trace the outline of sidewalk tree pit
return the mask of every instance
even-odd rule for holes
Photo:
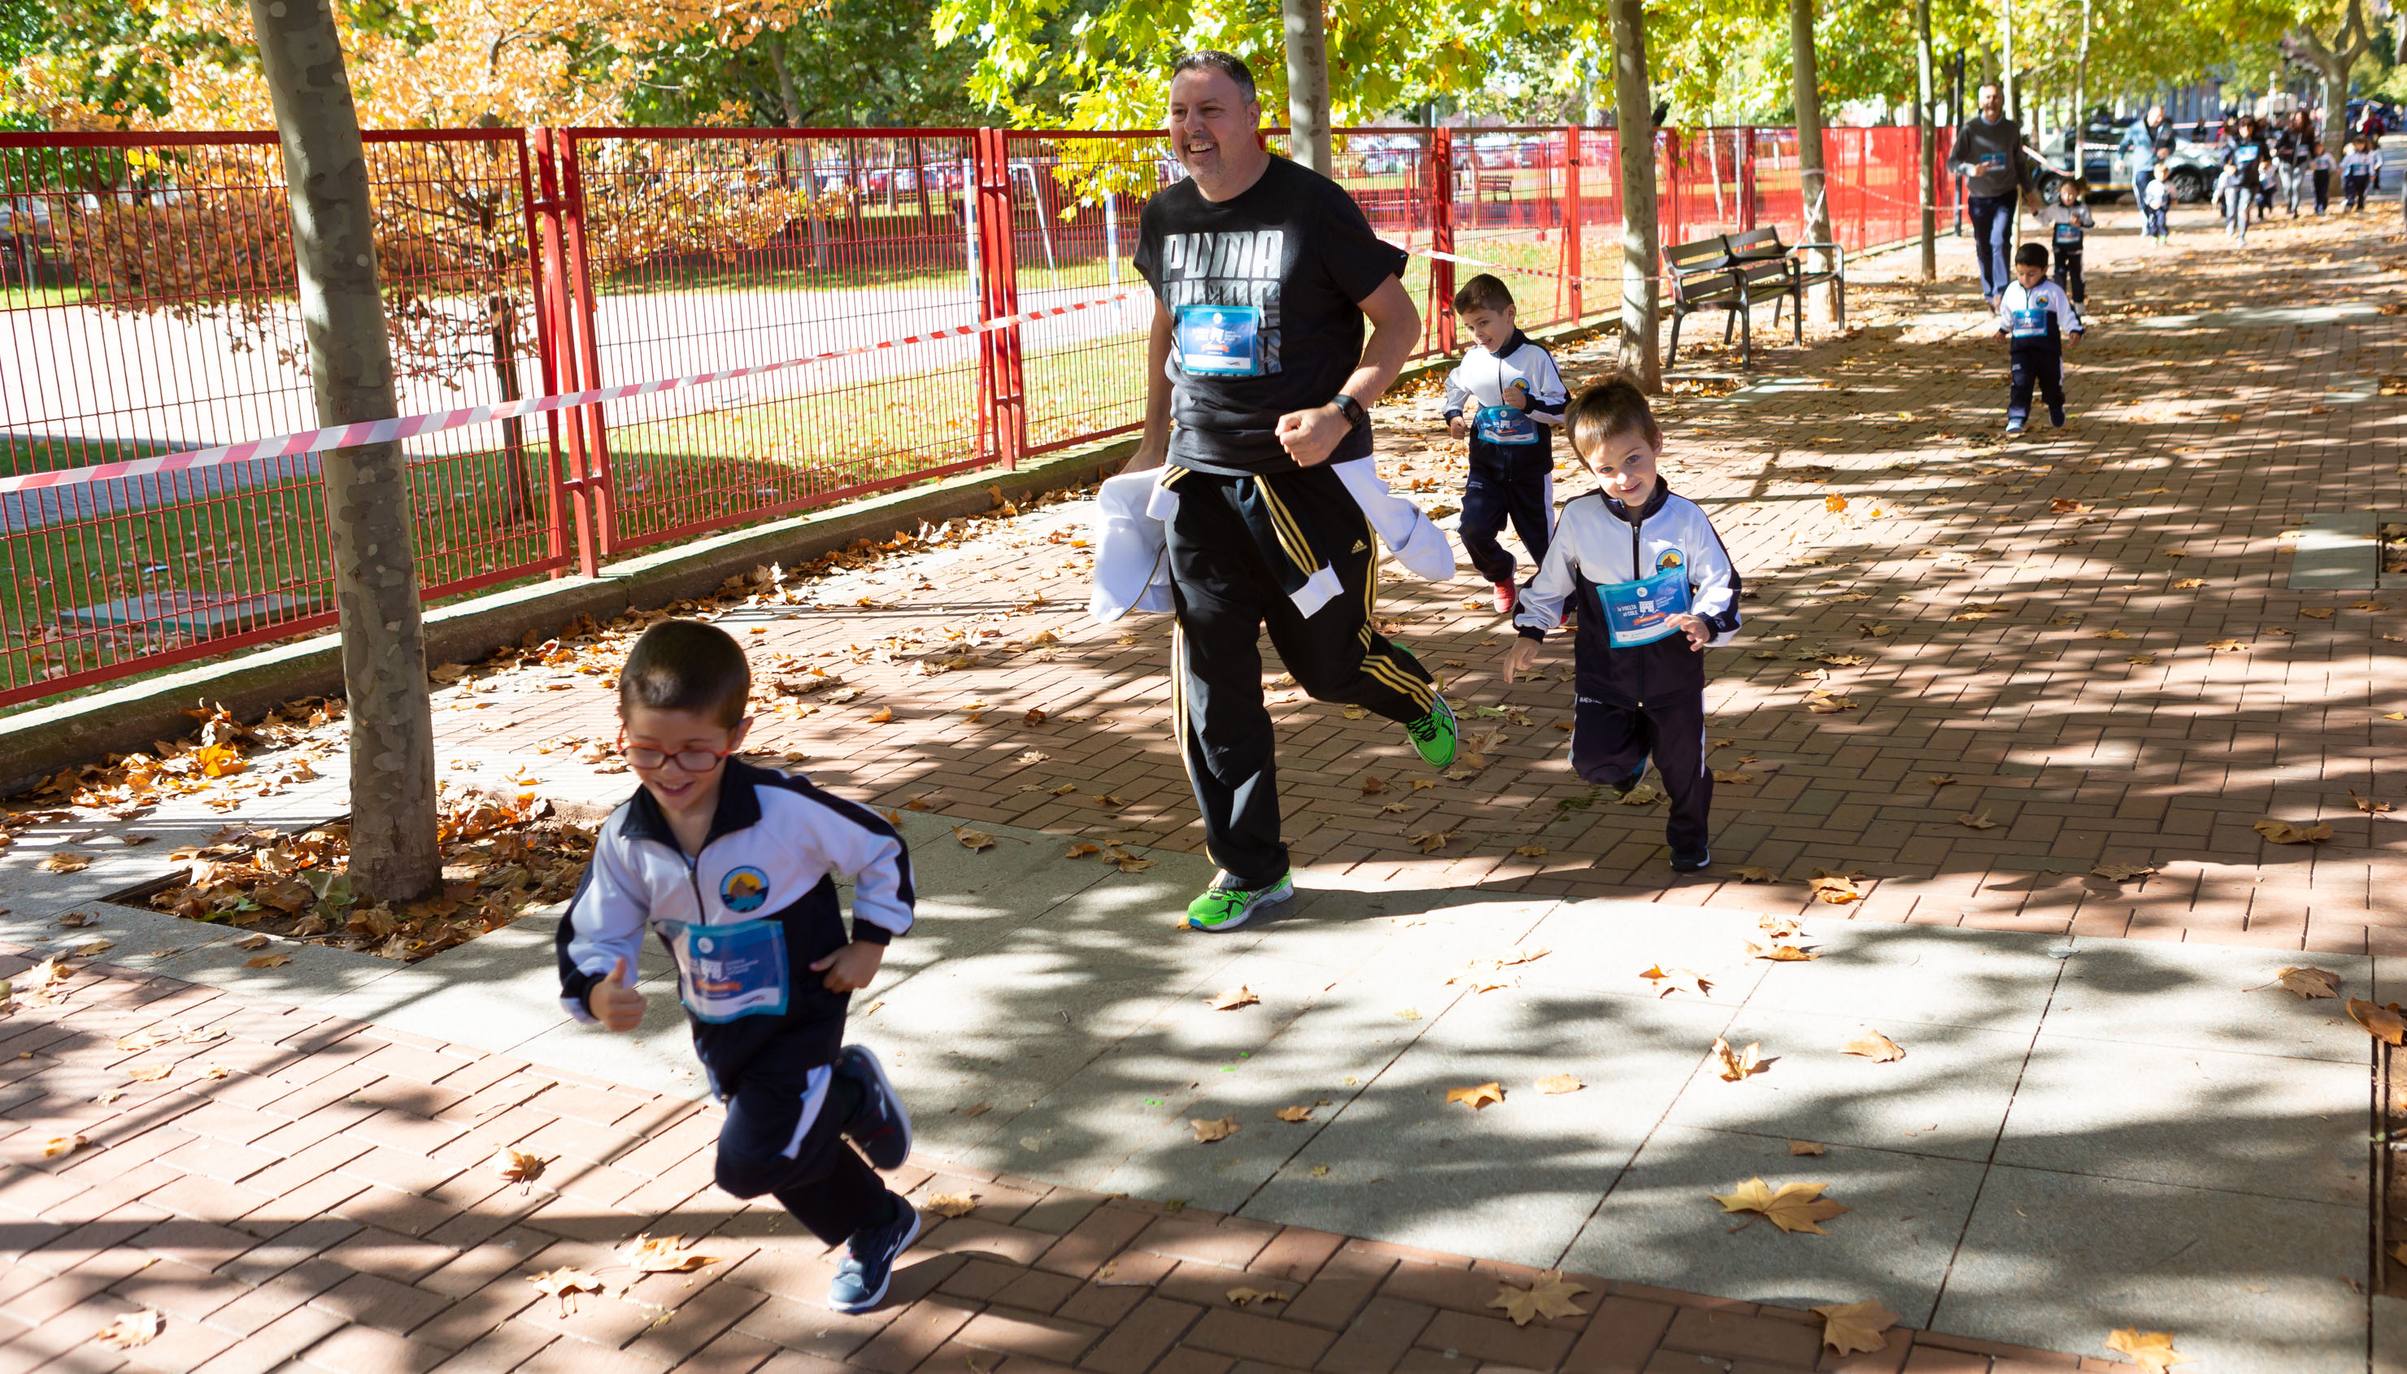
[[[416,961],[508,924],[531,908],[567,900],[593,851],[593,829],[561,819],[548,803],[523,794],[502,798],[457,793],[443,799],[439,817],[443,888],[437,896],[415,902],[368,904],[355,901],[345,870],[350,826],[341,820],[294,833],[229,826],[207,845],[177,850],[170,856],[186,866],[181,875],[139,897],[145,906],[188,919],[403,961]]]

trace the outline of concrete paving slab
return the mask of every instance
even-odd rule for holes
[[[1723,1081],[1717,1061],[1702,1064],[1666,1119],[1666,1124],[1986,1162],[2015,1096],[2031,1037],[2023,1033],[1885,1020],[1876,1022],[1750,1007],[1742,1011],[1724,1034],[1735,1047],[1759,1041],[1771,1067],[1741,1082]],[[1880,1030],[1905,1049],[1905,1058],[1885,1063],[1845,1053],[1842,1047],[1864,1029]]]
[[[2361,1207],[2367,1195],[2369,1063],[2346,1064],[2071,1038],[2053,1033],[2051,1022],[2034,1045],[1996,1153],[1997,1163]]]
[[[1793,1158],[1782,1139],[1666,1126],[1657,1129],[1563,1258],[1565,1268],[1742,1300],[1800,1306],[1880,1298],[1909,1325],[1928,1327],[1955,1244],[1979,1190],[1983,1168],[1977,1163],[1834,1145],[1824,1157]],[[1801,1181],[1826,1183],[1825,1196],[1852,1209],[1823,1224],[1826,1234],[1784,1234],[1765,1220],[1743,1225],[1711,1199],[1756,1176],[1774,1188]]]
[[[1518,970],[1529,982],[1584,987],[1618,997],[1664,998],[1661,984],[1639,976],[1650,967],[1687,970],[1708,979],[1706,1001],[1735,1007],[1745,1002],[1771,965],[1748,955],[1746,943],[1763,938],[1754,916],[1741,912],[1707,909],[1673,911],[1650,903],[1608,900],[1565,901],[1546,916],[1522,943],[1551,950],[1548,957]],[[1669,1000],[1693,999],[1694,994],[1672,993]]]
[[[1954,1333],[2112,1358],[2103,1346],[2108,1333],[2121,1326],[2170,1332],[2193,1368],[2218,1374],[2359,1374],[2367,1368],[2366,1229],[2363,1209],[2000,1166],[1990,1172],[1931,1325]]]
[[[1826,921],[1809,923],[1805,944],[1820,956],[1812,961],[1772,964],[1746,1000],[1750,1010],[1773,1008],[1826,1014],[2027,1032],[2037,1028],[2056,980],[2059,960],[2049,952],[2065,943],[2056,938],[1935,926]]]
[[[1268,1182],[1242,1210],[1248,1216],[1329,1228],[1425,1247],[1445,1247],[1530,1264],[1553,1264],[1692,1071],[1730,1014],[1723,1009],[1598,999],[1577,990],[1528,989],[1459,1001]],[[1447,1091],[1492,1080],[1504,1085],[1505,1102],[1477,1111],[1446,1101]],[[1587,1086],[1578,1092],[1547,1096],[1534,1080],[1556,1073],[1575,1073]]]
[[[2047,1030],[2057,1035],[2363,1064],[2368,1037],[2344,1015],[2344,998],[2365,995],[2372,986],[2373,962],[2366,957],[2173,942],[2078,940],[2047,1013]],[[2304,1000],[2272,984],[2282,966],[2313,965],[2342,975],[2341,998]]]

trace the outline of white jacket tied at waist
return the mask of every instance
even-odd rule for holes
[[[1096,556],[1090,611],[1096,620],[1110,622],[1131,611],[1164,612],[1173,610],[1165,526],[1177,509],[1178,494],[1159,485],[1160,468],[1120,474],[1105,481],[1098,492],[1093,534]],[[1409,571],[1428,581],[1450,580],[1456,569],[1450,540],[1414,503],[1392,492],[1376,472],[1374,458],[1365,457],[1331,465],[1373,530]],[[1301,615],[1313,615],[1340,592],[1340,582],[1333,569],[1323,565],[1291,597]]]

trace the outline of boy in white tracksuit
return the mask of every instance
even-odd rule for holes
[[[1520,637],[1509,651],[1504,672],[1509,683],[1534,665],[1545,635],[1561,623],[1570,604],[1578,606],[1574,659],[1576,703],[1571,749],[1573,769],[1584,780],[1626,792],[1639,783],[1651,756],[1672,804],[1667,830],[1673,870],[1685,873],[1708,867],[1712,776],[1706,761],[1703,649],[1726,642],[1739,626],[1740,578],[1711,522],[1697,505],[1671,492],[1655,471],[1662,436],[1644,394],[1626,378],[1616,377],[1584,389],[1567,409],[1566,426],[1574,451],[1602,487],[1566,502],[1542,570],[1520,597],[1515,622]]]
[[[2019,249],[2015,261],[2016,280],[2001,294],[1995,333],[2008,337],[2010,348],[2010,391],[2006,433],[2011,437],[2022,433],[2028,420],[2034,386],[2049,409],[2052,424],[2059,429],[2065,424],[2065,400],[2062,378],[2062,349],[2079,343],[2086,327],[2076,305],[2059,284],[2045,278],[2049,251],[2034,242]]]

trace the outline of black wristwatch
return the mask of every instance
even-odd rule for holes
[[[1367,419],[1366,411],[1360,403],[1348,394],[1340,392],[1328,403],[1337,407],[1350,426],[1361,426]]]

